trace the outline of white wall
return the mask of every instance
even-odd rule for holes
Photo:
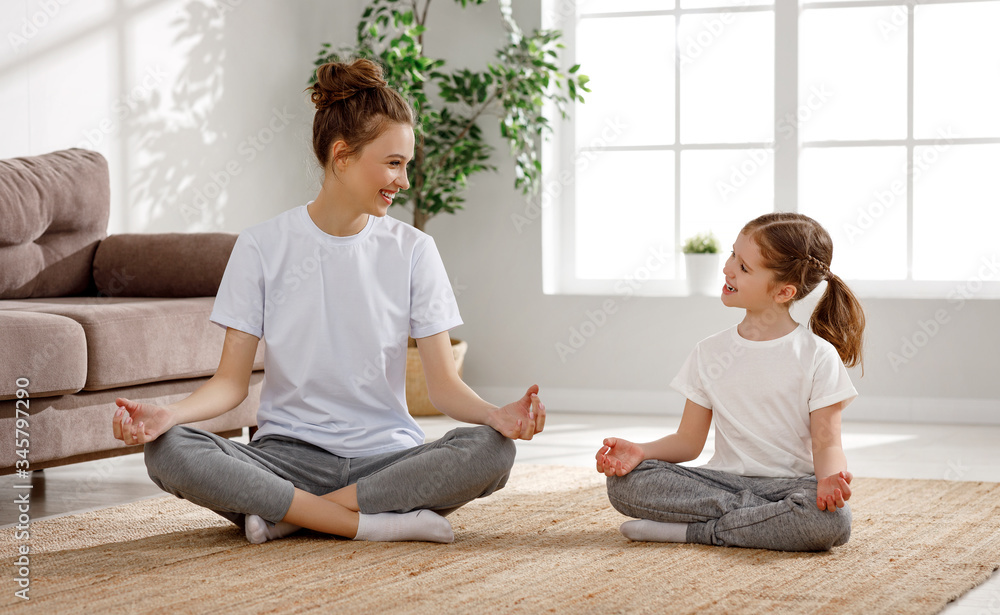
[[[312,111],[303,90],[320,42],[350,43],[362,0],[324,0],[213,2],[213,14],[201,0],[0,0],[0,126],[0,157],[36,154],[81,144],[104,153],[110,161],[113,198],[110,232],[237,231],[310,199],[319,186],[310,146]],[[465,211],[431,220],[427,230],[435,236],[455,287],[466,324],[452,333],[470,342],[465,379],[488,400],[503,403],[537,382],[549,408],[618,412],[678,412],[683,402],[667,385],[697,340],[738,321],[740,314],[708,298],[634,298],[543,295],[540,221],[518,230],[511,215],[526,213],[527,202],[513,187],[513,166],[493,124],[486,121],[482,127],[497,148],[499,172],[474,176]],[[1000,423],[1000,309],[995,301],[872,300],[865,301],[869,321],[866,371],[852,373],[861,395],[848,417],[910,421]],[[427,40],[428,54],[446,57],[451,66],[479,67],[493,58],[493,44],[503,39],[495,4],[461,10],[454,1],[438,0],[432,5]],[[516,16],[525,30],[540,25],[539,0],[516,2]],[[574,354],[559,356],[557,343],[573,347],[572,330],[591,334]],[[888,353],[896,353],[907,362],[892,366]],[[914,344],[912,358],[905,357],[904,339]]]
[[[282,3],[259,0],[0,0],[0,119],[0,157],[32,155],[70,147],[93,148],[108,157],[112,192],[110,232],[235,231],[306,201],[318,188],[316,166],[310,153],[312,107],[303,91],[321,42],[350,40],[360,5],[356,0],[300,0]]]

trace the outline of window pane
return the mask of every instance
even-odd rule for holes
[[[674,0],[576,0],[577,10],[579,14],[583,15],[603,13],[617,13],[643,11],[672,10],[675,5]]]
[[[681,9],[711,8],[728,7],[763,6],[771,6],[774,4],[773,0],[681,0]]]
[[[575,106],[576,147],[612,145],[648,145],[671,144],[674,140],[674,17],[645,16],[641,17],[582,19],[577,30],[577,60],[581,65],[581,72],[589,76],[592,92],[584,95],[587,103]],[[601,135],[609,125],[617,126],[613,143]]]
[[[672,152],[645,152],[594,152],[586,171],[579,173],[576,185],[576,276],[581,279],[621,279],[627,276],[636,277],[637,271],[645,267],[650,279],[673,279],[676,258],[674,244],[674,160]]]
[[[907,55],[906,13],[901,7],[872,7],[868,8],[837,8],[804,10],[801,17],[799,39],[800,59],[799,102],[814,111],[809,121],[800,125],[802,141],[905,138],[907,114]]]
[[[934,138],[944,130],[966,137],[1000,136],[1000,39],[996,31],[1000,21],[1000,2],[915,7],[914,104],[914,133],[916,138]]]
[[[870,280],[905,280],[907,273],[906,206],[906,147],[837,148],[805,148],[800,158],[800,212],[818,220],[831,235],[834,247],[833,272],[845,279]]]
[[[979,273],[985,262],[994,262],[1000,255],[1000,242],[996,239],[1000,224],[1000,193],[995,178],[1000,165],[1000,145],[951,145],[944,143],[935,146],[917,147],[914,151],[914,219],[913,224],[914,278],[920,280],[988,280]],[[996,271],[986,267],[991,279],[1000,279]]]
[[[681,194],[680,237],[682,241],[698,233],[712,231],[719,240],[723,252],[727,251],[744,225],[755,217],[774,209],[773,150],[743,150],[706,150],[686,151],[681,154],[680,188]]]
[[[774,57],[774,17],[772,11],[751,13],[718,13],[687,15],[681,17],[678,38],[681,72],[681,140],[685,143],[736,143],[750,141],[773,141]]]

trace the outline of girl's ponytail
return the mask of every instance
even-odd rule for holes
[[[829,273],[827,277],[827,288],[813,312],[809,322],[812,332],[833,344],[845,366],[852,367],[859,365],[863,368],[863,336],[865,325],[865,317],[861,304],[849,287],[839,276]]]

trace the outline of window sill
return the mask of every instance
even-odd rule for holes
[[[1000,281],[973,279],[961,282],[941,281],[902,281],[847,280],[848,284],[860,299],[923,299],[946,300],[953,303],[962,303],[972,300],[1000,300]],[[622,279],[618,280],[573,280],[544,291],[548,295],[575,295],[621,297],[650,297],[704,299],[718,300],[720,296],[689,293],[685,280],[652,280]],[[722,282],[720,278],[720,295]]]

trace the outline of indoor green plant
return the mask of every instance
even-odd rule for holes
[[[712,295],[720,292],[723,280],[720,264],[718,239],[710,232],[695,235],[687,239],[682,248],[685,258],[685,268],[689,294]]]
[[[565,118],[567,105],[577,100],[582,103],[588,77],[578,74],[578,64],[565,72],[558,67],[561,32],[540,30],[525,35],[513,19],[511,0],[498,0],[501,22],[506,32],[504,43],[496,50],[497,61],[476,72],[467,68],[446,70],[444,60],[425,57],[423,49],[431,0],[372,0],[366,7],[357,26],[356,44],[336,49],[325,43],[314,62],[317,67],[328,62],[365,58],[381,63],[386,80],[413,105],[416,117],[414,157],[408,167],[410,189],[398,193],[392,205],[405,207],[411,212],[413,226],[422,231],[433,216],[462,209],[469,176],[484,170],[496,170],[490,162],[493,151],[477,122],[484,115],[497,115],[500,134],[508,143],[515,165],[515,187],[527,195],[536,193],[541,182],[540,141],[551,128],[543,111],[550,102]],[[437,413],[427,398],[422,366],[414,341],[410,340],[407,364],[407,403],[413,415]],[[467,344],[458,340],[452,342],[460,375]],[[483,4],[488,0],[454,0],[463,7]],[[315,69],[309,83],[316,83]]]

